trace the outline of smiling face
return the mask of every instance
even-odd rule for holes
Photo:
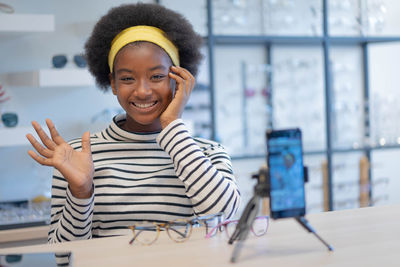
[[[172,100],[173,94],[168,73],[172,64],[171,60],[164,50],[154,44],[147,42],[140,42],[128,45],[120,50],[115,58],[114,67],[114,74],[110,76],[112,90],[114,95],[116,95],[121,106],[126,112],[126,122],[121,127],[126,130],[132,132],[153,132],[162,130],[159,118],[162,113],[167,107]]]

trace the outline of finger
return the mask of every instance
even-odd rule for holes
[[[181,73],[178,73],[170,72],[170,77],[176,81],[176,89],[181,90],[182,90],[183,93],[187,94],[188,92],[188,88],[189,84],[187,80],[185,79],[186,75]]]
[[[34,152],[33,150],[29,150],[28,153],[35,161],[42,165],[47,166],[53,166],[52,162],[51,160],[47,158],[41,157]]]
[[[53,141],[53,140],[50,139],[46,133],[42,128],[36,121],[32,121],[32,125],[37,133],[39,137],[45,146],[50,149],[53,150],[55,149],[56,145]]]
[[[177,75],[182,77],[183,79],[191,82],[194,78],[194,77],[189,71],[184,68],[180,67],[172,66],[171,69],[175,75],[176,73]]]
[[[184,79],[186,83],[185,82],[186,87],[185,88],[188,93],[190,93],[192,90],[194,86],[195,80],[194,76],[187,70],[185,68],[172,66],[171,68],[174,72],[176,74]]]
[[[172,72],[169,72],[169,76],[176,81],[176,87],[179,89],[183,87],[184,89],[185,84],[185,80],[180,76]]]
[[[190,96],[192,89],[193,86],[191,82],[176,74],[172,73],[170,73],[170,77],[176,81],[177,86],[175,87],[177,92],[181,91],[181,95],[186,98],[189,96]]]
[[[26,136],[28,140],[36,150],[39,154],[47,158],[51,157],[53,156],[53,152],[51,150],[47,149],[40,144],[33,136],[32,134],[27,134]]]
[[[65,143],[66,143],[62,137],[60,136],[53,123],[50,119],[46,119],[46,123],[50,131],[51,136],[55,143],[58,145]]]
[[[90,137],[90,132],[88,131],[84,133],[82,137],[82,152],[85,152],[91,154],[91,150]]]

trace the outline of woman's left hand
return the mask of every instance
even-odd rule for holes
[[[166,109],[160,116],[160,122],[163,129],[170,123],[176,119],[181,118],[184,108],[188,101],[195,84],[195,79],[193,75],[187,70],[181,67],[171,66],[171,71],[168,76],[176,81],[175,94],[171,102]]]

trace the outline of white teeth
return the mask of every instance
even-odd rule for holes
[[[134,105],[140,108],[147,108],[152,106],[156,104],[156,102],[151,102],[153,103],[138,104],[140,103],[133,103]]]

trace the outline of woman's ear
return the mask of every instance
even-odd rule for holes
[[[111,73],[109,73],[109,77],[110,83],[112,90],[113,94],[116,95],[117,95],[117,91],[116,88],[114,75]]]

